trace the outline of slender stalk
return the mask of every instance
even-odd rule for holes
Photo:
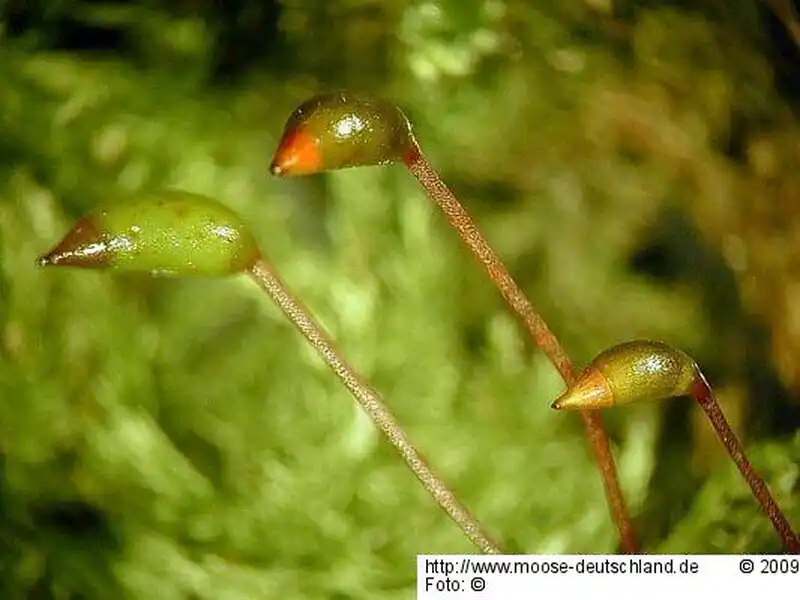
[[[692,389],[691,395],[704,411],[727,451],[746,481],[758,503],[771,522],[787,550],[794,554],[800,553],[800,541],[770,492],[764,480],[756,471],[746,456],[743,446],[731,428],[710,386],[699,371]]]
[[[263,260],[259,259],[248,269],[248,274],[270,297],[312,346],[350,392],[363,409],[392,444],[428,492],[481,552],[489,554],[500,554],[500,549],[483,530],[476,518],[462,505],[454,494],[432,470],[422,456],[411,443],[394,416],[376,391],[371,388],[339,354],[328,337],[303,305],[290,294],[277,272]]]
[[[486,239],[481,233],[468,213],[423,154],[419,146],[415,146],[404,158],[404,164],[422,186],[430,199],[441,209],[450,225],[457,230],[464,244],[484,267],[490,278],[512,309],[518,314],[535,343],[545,354],[569,387],[574,383],[575,375],[571,361],[557,339],[537,312]],[[596,411],[580,411],[592,452],[599,467],[610,512],[619,534],[621,550],[625,553],[638,553],[638,544],[621,489],[613,456],[600,414]]]
[[[800,15],[795,7],[793,0],[764,0],[774,14],[783,24],[789,36],[797,47],[800,48]]]

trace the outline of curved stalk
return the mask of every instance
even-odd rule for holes
[[[449,223],[459,234],[463,243],[484,267],[489,277],[512,309],[520,318],[535,343],[552,363],[568,386],[574,383],[575,375],[572,363],[560,343],[533,306],[475,224],[467,211],[444,182],[416,144],[404,157],[404,164],[425,190],[427,195],[441,210]],[[621,488],[612,451],[600,414],[595,411],[580,411],[589,445],[600,471],[605,493],[611,516],[619,534],[621,551],[629,554],[638,552],[638,543]]]
[[[297,107],[286,121],[283,133],[270,165],[271,174],[278,176],[299,176],[337,169],[402,162],[422,186],[431,201],[441,209],[451,226],[457,230],[465,245],[483,266],[510,306],[521,318],[537,346],[543,350],[568,385],[575,379],[571,362],[554,336],[510,275],[500,258],[495,254],[466,211],[422,153],[409,120],[398,106],[375,97],[340,91],[314,96]],[[599,466],[612,518],[619,532],[621,549],[627,553],[637,552],[637,544],[634,532],[622,494],[610,445],[599,415],[587,413],[582,415],[591,449]]]

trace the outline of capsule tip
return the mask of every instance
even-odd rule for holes
[[[273,158],[269,170],[273,176],[293,176],[314,174],[322,170],[322,159],[319,138],[307,132],[301,127],[297,127],[284,133]]]
[[[57,266],[91,268],[102,268],[108,264],[108,249],[103,237],[97,229],[91,219],[85,217],[80,219],[58,244],[48,252],[37,259],[37,265],[41,267]]]
[[[551,409],[572,411],[585,410],[592,410],[611,407],[614,403],[614,394],[606,378],[596,368],[590,367],[581,375],[575,384],[555,399],[551,405]]]

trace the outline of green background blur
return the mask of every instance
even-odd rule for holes
[[[297,103],[320,91],[346,87],[390,97],[409,113],[422,144],[579,366],[609,345],[635,337],[659,337],[696,356],[790,520],[800,527],[800,202],[799,52],[775,12],[758,0],[676,2],[591,0],[269,1],[152,0],[137,3],[5,0],[0,16],[0,598],[79,599],[411,598],[415,591],[415,554],[473,552],[473,548],[428,496],[338,383],[273,306],[245,278],[183,280],[35,268],[35,259],[61,237],[76,218],[99,203],[147,188],[172,187],[212,195],[241,213],[292,290],[311,307],[352,363],[383,393],[414,441],[508,552],[615,552],[616,540],[579,418],[547,408],[562,386],[550,364],[529,344],[513,315],[410,176],[401,167],[367,168],[292,180],[270,178],[267,168],[285,119]],[[631,511],[647,552],[776,552],[781,545],[708,426],[688,400],[612,411],[605,415]]]

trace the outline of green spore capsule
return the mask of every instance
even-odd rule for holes
[[[238,215],[217,201],[206,196],[180,191],[167,190],[141,194],[130,199],[103,206],[82,217],[57,245],[37,261],[42,266],[61,266],[113,270],[168,275],[220,276],[240,272],[251,266],[260,256],[255,239]]]
[[[379,165],[403,161],[405,156],[416,147],[410,124],[404,113],[395,105],[374,97],[345,92],[336,92],[315,96],[297,107],[287,121],[269,170],[275,175],[295,176],[351,167]]]
[[[620,344],[604,351],[595,358],[572,386],[553,402],[552,407],[556,409],[573,410],[595,409],[663,399],[673,397],[690,395],[694,384],[699,380],[699,371],[695,361],[682,351],[662,342],[645,340],[638,340]]]

